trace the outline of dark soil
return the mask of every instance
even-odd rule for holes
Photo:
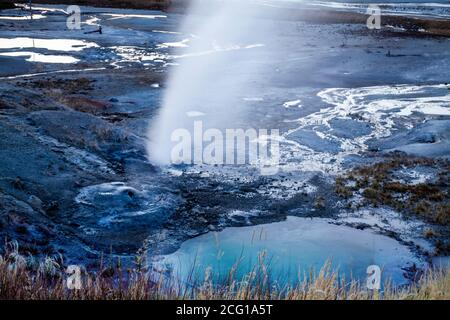
[[[2,2],[0,4],[0,10],[5,9],[10,9],[15,8],[15,5],[13,1],[6,0],[2,0]]]

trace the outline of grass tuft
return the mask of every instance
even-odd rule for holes
[[[405,287],[394,288],[387,284],[382,292],[368,290],[358,282],[341,279],[338,273],[331,269],[331,263],[327,263],[318,274],[312,271],[305,273],[303,279],[294,285],[280,286],[270,281],[269,272],[262,256],[255,268],[240,281],[234,279],[234,271],[230,270],[229,276],[221,285],[213,284],[211,270],[206,271],[203,279],[192,281],[187,285],[175,279],[159,274],[151,274],[141,266],[125,270],[119,263],[112,267],[106,267],[97,272],[88,272],[84,269],[81,275],[81,290],[69,290],[67,286],[67,277],[62,259],[45,258],[39,261],[32,257],[25,257],[19,254],[17,242],[7,243],[4,255],[0,255],[0,299],[29,300],[112,300],[122,299],[131,300],[191,299],[206,300],[217,299],[236,300],[367,300],[390,299],[411,300],[450,299],[450,269],[429,270],[415,283]]]

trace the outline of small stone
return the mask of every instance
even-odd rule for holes
[[[42,200],[37,197],[33,195],[31,195],[28,199],[28,204],[34,209],[39,211],[42,210],[42,206],[43,204]]]
[[[57,201],[51,201],[50,203],[46,205],[46,210],[47,215],[51,216],[55,216],[59,208],[59,205]]]
[[[16,232],[20,234],[27,234],[28,232],[28,230],[26,226],[22,225],[16,227]]]
[[[207,223],[208,222],[207,219],[206,219],[203,217],[199,217],[199,222],[202,223]]]

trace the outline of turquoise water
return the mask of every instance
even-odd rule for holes
[[[421,263],[410,250],[393,239],[371,232],[330,224],[328,220],[289,217],[286,221],[267,225],[225,229],[224,231],[209,233],[185,242],[177,252],[163,258],[160,266],[169,267],[175,275],[183,280],[188,279],[190,273],[194,270],[193,279],[203,279],[208,269],[212,270],[211,278],[218,283],[226,278],[231,268],[238,267],[235,279],[240,280],[263,260],[268,269],[272,281],[277,281],[281,284],[294,283],[313,267],[317,271],[328,261],[332,261],[333,268],[338,269],[346,279],[353,278],[365,282],[367,266],[377,265],[383,270],[381,281],[391,280],[396,284],[404,284],[406,280],[403,275],[403,267]]]

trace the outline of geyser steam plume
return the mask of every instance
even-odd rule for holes
[[[177,53],[176,61],[179,65],[173,67],[169,77],[168,86],[159,114],[151,124],[149,132],[149,143],[147,149],[150,161],[160,165],[171,164],[171,151],[176,143],[171,141],[171,136],[174,130],[182,128],[192,132],[194,121],[202,120],[204,130],[211,128],[222,130],[229,128],[243,128],[239,124],[247,110],[242,105],[243,97],[254,91],[254,81],[268,64],[260,63],[269,57],[266,46],[270,41],[274,26],[266,22],[270,15],[270,8],[244,0],[226,0],[222,1],[194,0],[180,30],[190,40],[183,42],[188,45]]]

